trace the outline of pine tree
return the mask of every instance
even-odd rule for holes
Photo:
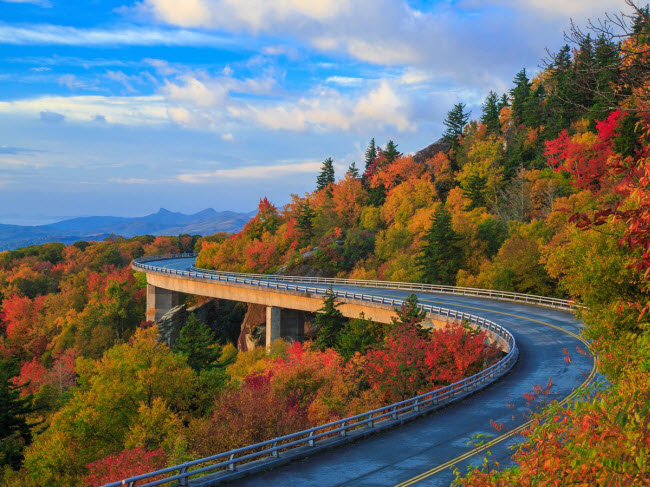
[[[322,308],[315,314],[314,321],[314,325],[317,331],[317,336],[312,345],[321,351],[327,348],[335,348],[339,342],[339,337],[346,324],[346,319],[338,308],[340,304],[336,302],[336,297],[330,285],[325,295]]]
[[[456,274],[461,267],[462,250],[457,244],[461,237],[452,229],[451,214],[441,205],[433,215],[431,226],[423,238],[423,244],[420,255],[418,255],[416,262],[424,282],[429,283],[451,285],[455,284]]]
[[[352,164],[348,167],[347,174],[351,176],[356,179],[357,178],[360,176],[358,168],[356,166],[356,162],[352,162]]]
[[[458,103],[448,112],[447,117],[443,123],[447,128],[443,136],[446,140],[452,144],[452,147],[457,147],[459,144],[459,137],[463,134],[463,130],[469,119],[471,112],[465,112],[465,104],[461,103]]]
[[[365,174],[370,169],[375,160],[377,156],[377,151],[374,138],[372,138],[366,150],[365,155]]]
[[[485,194],[487,183],[486,178],[475,174],[470,176],[463,182],[462,187],[463,195],[470,200],[470,203],[463,210],[469,211],[473,209],[487,206],[487,203]]]
[[[525,116],[525,111],[531,92],[531,83],[527,76],[525,68],[516,74],[514,81],[515,87],[511,90],[512,106],[512,113],[514,118],[520,123],[524,122]]]
[[[198,320],[194,315],[190,315],[186,323],[180,331],[180,336],[176,341],[174,345],[174,351],[185,356],[188,364],[191,368],[198,372],[204,369],[208,369],[216,365],[221,353],[219,347],[215,343],[214,335],[211,329],[206,325]]]
[[[499,97],[494,91],[490,91],[482,107],[482,113],[480,121],[486,126],[489,132],[494,133],[500,133],[500,118]]]
[[[317,178],[317,192],[327,187],[335,182],[335,175],[332,158],[328,157],[322,164],[321,171]]]
[[[20,466],[22,461],[24,448],[31,443],[31,435],[30,426],[27,422],[26,418],[33,410],[31,405],[32,395],[22,396],[20,389],[12,384],[11,379],[18,374],[16,362],[2,360],[0,364],[0,472],[5,465],[17,470]]]
[[[313,221],[315,216],[315,212],[311,207],[309,200],[306,200],[304,204],[299,207],[297,214],[297,227],[300,233],[299,242],[299,247],[304,248],[309,246],[313,237]]]
[[[393,327],[398,326],[403,326],[426,333],[421,324],[426,316],[426,312],[420,307],[417,295],[412,293],[408,296],[403,305],[395,310],[397,316],[391,319]]]
[[[501,98],[498,104],[498,108],[499,112],[500,113],[503,108],[510,106],[510,104],[507,96],[504,92],[504,94],[502,94]]]
[[[352,319],[345,325],[338,338],[337,351],[346,361],[351,359],[357,352],[363,355],[369,350],[379,345],[385,337],[386,331],[386,325],[381,323],[377,323],[365,318],[365,316],[362,312],[359,318]]]
[[[386,147],[382,152],[383,157],[384,155],[385,160],[385,164],[390,164],[396,159],[402,155],[397,149],[398,145],[391,140],[390,139],[386,145]]]

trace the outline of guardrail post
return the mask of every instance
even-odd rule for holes
[[[234,453],[229,455],[229,459],[228,459],[230,463],[227,466],[227,470],[231,472],[237,471],[236,470],[236,463],[234,460],[235,455]]]
[[[275,458],[279,458],[279,452],[277,449],[278,443],[276,440],[272,445],[272,449],[271,456]]]
[[[399,419],[398,418],[398,414],[396,412],[397,407],[393,407],[391,410],[391,418],[395,420]]]
[[[314,442],[313,438],[314,434],[314,431],[311,431],[308,436],[309,436],[310,439],[308,441],[308,446],[312,447],[314,446]]]
[[[188,486],[188,477],[183,477],[179,479],[178,485],[181,486]],[[180,469],[179,474],[186,474],[187,472],[188,467],[185,466]]]
[[[339,433],[340,436],[345,437],[347,436],[346,421],[343,421],[341,424],[341,430]]]
[[[414,405],[413,409],[415,412],[419,412],[420,410],[419,398],[414,401]]]

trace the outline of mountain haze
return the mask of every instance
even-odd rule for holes
[[[211,208],[189,215],[161,208],[158,212],[140,217],[95,216],[74,218],[46,225],[28,226],[0,224],[0,251],[50,242],[62,242],[68,244],[78,240],[101,240],[112,234],[120,235],[127,238],[139,235],[149,234],[154,236],[165,235],[191,234],[207,235],[222,231],[229,232],[238,232],[254,213],[243,213],[228,211],[218,212]]]

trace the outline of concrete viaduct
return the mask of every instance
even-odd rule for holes
[[[597,374],[597,364],[590,354],[576,353],[576,347],[587,351],[588,345],[579,337],[581,325],[571,313],[572,304],[563,300],[495,291],[400,283],[224,273],[195,269],[193,256],[144,258],[134,262],[133,268],[147,274],[147,318],[154,320],[176,304],[180,292],[267,305],[267,343],[277,337],[301,335],[300,322],[292,318],[292,313],[316,311],[321,308],[324,290],[332,286],[344,316],[357,317],[361,311],[375,321],[388,322],[394,314],[394,308],[413,292],[427,311],[430,326],[439,326],[453,319],[467,320],[489,330],[505,351],[517,348],[518,358],[505,369],[510,372],[470,391],[461,383],[452,385],[448,396],[458,396],[453,407],[426,406],[433,412],[421,417],[420,399],[408,400],[405,406],[390,405],[383,416],[381,410],[371,411],[359,417],[343,420],[342,426],[324,425],[325,431],[339,427],[343,436],[324,433],[323,439],[315,441],[315,431],[301,432],[292,437],[300,446],[288,451],[272,441],[247,452],[215,452],[215,456],[168,468],[164,473],[173,483],[188,478],[192,469],[220,461],[221,471],[180,484],[209,486],[231,481],[247,486],[267,485],[296,487],[342,485],[381,486],[448,486],[453,478],[452,465],[463,471],[470,463],[480,464],[486,447],[492,451],[491,460],[510,465],[511,446],[519,441],[514,433],[526,427],[529,407],[523,396],[535,386],[553,382],[550,398],[565,402],[575,396],[577,388],[594,380]],[[482,447],[472,447],[472,436],[478,433],[496,435]],[[141,476],[125,484],[145,487],[160,471]],[[386,416],[384,433],[365,438],[372,432],[381,429],[377,418]],[[491,431],[491,421],[504,424],[501,432]],[[566,353],[572,354],[570,364],[565,361]],[[364,441],[347,442],[351,438],[364,438]],[[256,461],[242,459],[263,455]],[[295,458],[303,458],[300,462],[286,463]]]

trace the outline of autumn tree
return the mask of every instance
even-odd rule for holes
[[[417,259],[417,264],[424,282],[430,283],[454,285],[456,274],[460,268],[462,256],[462,251],[458,245],[459,237],[452,227],[451,216],[447,210],[441,205],[433,216],[430,227],[424,236],[421,252]]]

